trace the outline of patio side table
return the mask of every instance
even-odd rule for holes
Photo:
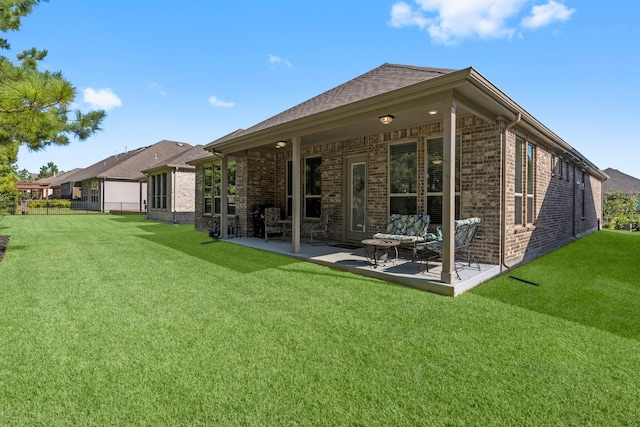
[[[389,260],[389,250],[393,248],[395,252],[395,256],[394,260],[398,258],[398,247],[401,242],[397,240],[383,239],[366,239],[361,241],[365,249],[365,256],[374,269],[378,267],[378,259],[380,258],[382,262]],[[373,247],[373,257],[370,257],[367,247]]]

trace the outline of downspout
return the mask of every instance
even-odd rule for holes
[[[573,164],[573,175],[571,183],[573,189],[572,212],[572,238],[576,239],[576,207],[577,187],[577,183],[576,179],[577,173],[577,168],[575,164]]]
[[[105,188],[106,190],[105,182],[105,178],[103,178],[101,182],[102,189],[100,193],[101,193],[101,212],[105,212]]]
[[[175,186],[176,172],[177,167],[173,169],[172,169],[171,173],[172,173],[170,185],[171,185],[171,192],[170,190],[171,198],[171,206],[173,218],[173,225],[177,225],[176,219],[175,200],[175,189],[174,191]]]
[[[500,265],[510,270],[513,266],[506,265],[506,235],[507,231],[506,220],[506,194],[507,176],[506,172],[507,160],[506,156],[507,140],[507,131],[516,125],[521,121],[522,116],[520,112],[518,112],[515,120],[505,125],[500,134],[502,153],[502,164],[501,168],[502,172],[502,197],[501,220],[501,236],[500,259]]]

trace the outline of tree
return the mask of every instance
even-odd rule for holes
[[[627,227],[630,223],[632,228],[636,227],[634,223],[638,216],[637,210],[638,208],[638,195],[629,195],[619,190],[608,194],[606,194],[604,202],[604,210],[603,214],[605,222],[604,225],[606,228],[621,229]]]
[[[38,178],[40,179],[52,176],[58,173],[58,168],[53,162],[49,162],[48,164],[41,167],[40,170]]]
[[[49,145],[67,145],[72,137],[84,141],[99,130],[106,113],[102,110],[90,111],[86,113],[69,109],[77,94],[74,86],[64,78],[61,72],[40,71],[37,67],[46,56],[48,51],[32,48],[18,54],[16,64],[5,56],[0,56],[0,147],[16,152],[21,145],[25,145],[32,150],[37,151]],[[18,30],[21,24],[21,18],[26,17],[41,0],[0,0],[0,29],[3,33]],[[0,37],[0,49],[8,50],[10,46],[6,39]],[[0,166],[10,168],[11,163]],[[10,157],[17,161],[17,154]]]
[[[30,173],[27,169],[23,169],[19,171],[17,171],[18,179],[19,181],[24,182],[28,182],[33,181],[31,171]],[[17,167],[14,168],[17,170]]]
[[[17,156],[17,146],[5,145],[0,145],[0,215],[8,212],[11,213],[15,212],[17,204],[18,195],[18,191],[15,185],[17,179],[17,175],[15,169],[12,165],[14,163]]]

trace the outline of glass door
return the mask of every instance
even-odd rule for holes
[[[347,159],[348,176],[347,191],[347,230],[346,237],[350,240],[361,240],[366,238],[366,206],[367,184],[367,168],[366,159]]]

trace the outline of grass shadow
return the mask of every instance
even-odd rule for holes
[[[564,319],[640,341],[640,318],[637,314],[637,308],[640,303],[640,285],[638,281],[640,271],[635,254],[640,253],[640,236],[625,236],[611,231],[600,231],[581,239],[490,281],[475,289],[471,293],[544,314]]]
[[[137,226],[146,233],[137,237],[168,247],[172,249],[222,267],[241,273],[252,273],[268,269],[276,268],[296,263],[300,261],[284,256],[241,246],[217,240],[211,240],[205,232],[194,230],[192,226],[174,226],[170,224],[155,223]],[[190,231],[185,231],[185,227],[192,227]]]

